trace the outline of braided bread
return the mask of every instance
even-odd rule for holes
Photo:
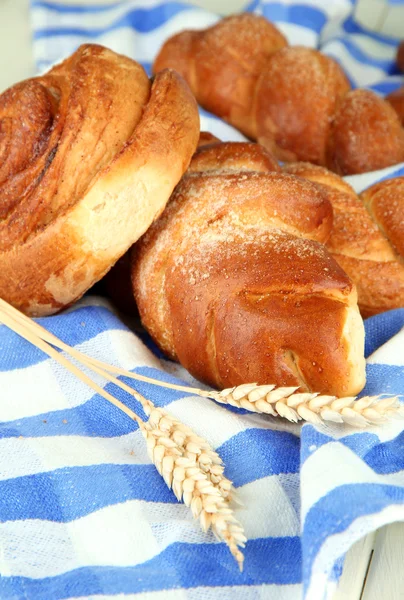
[[[284,172],[298,176],[315,183],[325,192],[332,205],[334,215],[332,232],[326,244],[331,254],[357,286],[359,308],[364,317],[398,307],[404,307],[404,245],[404,177],[384,181],[373,186],[361,194],[359,199],[350,185],[335,174],[322,167],[306,163],[296,163],[283,166]]]
[[[0,296],[28,314],[41,315],[53,313],[78,298],[114,264],[162,211],[174,187],[187,167],[198,141],[199,120],[195,101],[183,79],[173,71],[163,71],[157,75],[152,85],[140,64],[100,46],[84,45],[68,59],[43,76],[17,84],[0,96]]]
[[[350,94],[350,84],[338,62],[314,49],[299,47],[288,47],[286,41],[276,28],[262,17],[246,13],[224,19],[203,31],[185,31],[172,37],[163,45],[154,62],[154,73],[165,67],[175,68],[185,77],[198,101],[203,107],[234,125],[247,136],[260,142],[282,161],[306,161],[325,166],[342,174],[371,171],[404,161],[404,132],[396,115],[389,104],[372,92],[355,91]]]
[[[332,225],[332,208],[325,192],[319,186],[291,175],[279,173],[273,158],[260,146],[249,143],[208,144],[198,149],[187,172],[175,190],[165,211],[135,246],[132,255],[132,281],[135,297],[143,324],[161,348],[171,357],[178,360],[198,379],[222,388],[250,381],[267,382],[342,395],[356,394],[364,385],[363,326],[356,303],[356,289],[322,244],[329,236]],[[237,158],[242,155],[242,168]]]

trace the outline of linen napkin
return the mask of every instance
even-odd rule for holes
[[[225,408],[209,400],[137,382],[139,391],[192,427],[218,450],[245,506],[236,511],[249,539],[245,551],[245,569],[241,574],[224,544],[203,533],[184,505],[178,503],[148,459],[141,434],[134,423],[54,362],[4,327],[0,329],[0,597],[33,599],[138,597],[143,600],[298,599],[321,600],[331,598],[341,574],[344,554],[356,540],[386,523],[404,519],[404,491],[403,422],[398,420],[362,431],[335,425],[295,425],[276,419]],[[149,67],[159,47],[169,35],[186,27],[200,28],[215,22],[219,16],[181,2],[134,0],[106,5],[32,1],[35,57],[40,70],[71,53],[81,42],[96,41],[131,56]],[[277,22],[291,42],[317,46],[340,60],[354,85],[365,85],[383,94],[399,84],[394,64],[396,41],[366,31],[354,21],[354,3],[344,0],[295,2],[246,2],[247,7]],[[103,299],[88,296],[69,311],[39,321],[69,344],[94,357],[166,381],[193,380],[182,368],[155,352],[145,333],[130,331]],[[404,393],[404,308],[366,320],[367,385],[363,394]],[[383,178],[404,173],[403,165],[348,179],[358,191]],[[202,126],[224,139],[242,139],[240,133],[203,111]],[[136,400],[115,388],[113,393],[134,409]]]

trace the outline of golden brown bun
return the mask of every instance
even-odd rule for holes
[[[404,73],[404,41],[401,41],[401,42],[398,47],[396,61],[398,66],[402,73]]]
[[[187,79],[197,100],[202,106],[231,123],[249,137],[260,142],[282,161],[306,161],[325,166],[340,174],[352,174],[365,172],[396,164],[404,160],[404,133],[392,107],[370,91],[360,90],[349,92],[350,84],[339,64],[331,58],[313,49],[301,47],[288,47],[285,39],[277,29],[262,17],[246,13],[226,18],[211,27],[201,31],[185,31],[170,38],[163,46],[154,63],[154,73],[165,67],[175,68]],[[403,119],[401,95],[388,98]]]
[[[287,45],[287,41],[280,31],[263,17],[249,13],[245,13],[224,18],[215,25],[201,32],[185,31],[170,38],[162,47],[152,67],[155,73],[164,68],[171,67],[176,69],[188,82],[199,103],[206,109],[228,121],[249,136],[254,136],[254,125],[251,112],[256,82],[268,56]]]
[[[245,170],[232,170],[233,163],[225,149],[234,149],[234,144],[222,144],[221,148],[201,148],[193,160],[190,169],[176,188],[164,213],[133,248],[132,283],[142,322],[158,344],[169,356],[180,361],[195,377],[217,387],[226,387],[252,381],[282,385],[295,385],[339,395],[355,394],[363,387],[365,374],[363,353],[364,331],[357,307],[355,287],[320,242],[328,238],[332,225],[332,208],[324,191],[320,187],[293,176],[264,170],[262,163],[257,170],[253,151],[251,163],[245,157]],[[210,155],[216,150],[220,168],[198,172],[195,168],[203,151]],[[227,153],[229,162],[222,159]]]
[[[160,72],[151,86],[143,68],[132,60],[97,45],[83,45],[68,59],[43,76],[17,84],[0,96],[0,195],[2,199],[0,230],[0,296],[28,314],[35,315],[51,314],[76,300],[95,282],[101,278],[162,211],[175,185],[188,165],[199,137],[199,120],[195,101],[183,79],[173,71]]]
[[[198,171],[198,172],[222,169],[228,169],[240,171],[263,171],[261,172],[276,171],[280,173],[281,169],[276,158],[261,145],[249,142],[231,142],[223,143],[219,142],[199,147],[194,155],[188,170],[188,172]]]
[[[396,253],[404,259],[404,177],[397,177],[377,183],[363,192],[360,196],[372,217],[391,244]]]
[[[331,127],[327,153],[327,166],[333,171],[342,175],[354,174],[376,170],[404,161],[404,132],[396,113],[388,103],[371,91],[357,89],[346,94],[335,114]]]
[[[404,85],[402,87],[389,94],[386,99],[391,105],[394,109],[398,116],[401,122],[402,126],[404,126]]]
[[[386,237],[398,247],[402,248],[404,236],[404,187],[402,178],[386,181],[372,187],[361,195],[362,202],[351,187],[337,175],[322,167],[306,163],[284,165],[284,171],[306,179],[317,184],[326,191],[333,208],[333,228],[327,244],[328,250],[356,285],[358,292],[358,302],[362,315],[366,317],[395,308],[404,307],[404,264],[398,257],[396,252]],[[371,215],[365,208],[365,203],[369,206]]]
[[[329,132],[330,121],[344,94],[349,91],[350,85],[340,66],[331,58],[322,54],[316,50],[302,47],[292,47],[282,49],[267,60],[259,78],[256,90],[256,128],[258,141],[271,150],[282,160],[305,160],[320,164],[325,164],[326,145]]]

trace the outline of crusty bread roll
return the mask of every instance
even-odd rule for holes
[[[226,120],[252,138],[256,134],[252,116],[254,91],[258,77],[268,56],[287,45],[287,41],[280,31],[263,17],[249,13],[245,13],[224,18],[215,25],[203,31],[184,31],[167,40],[155,60],[153,67],[155,73],[169,66],[176,69],[187,81],[198,101],[204,108]]]
[[[166,67],[175,68],[185,77],[200,104],[236,127],[249,137],[260,142],[282,161],[306,161],[325,166],[340,174],[354,174],[373,170],[396,164],[404,160],[404,131],[390,105],[369,91],[361,90],[350,92],[350,83],[337,62],[316,50],[302,47],[287,47],[286,41],[276,29],[262,17],[246,13],[224,19],[212,27],[201,31],[184,31],[167,40],[158,54],[153,67],[155,73]]]
[[[404,125],[404,86],[403,86],[392,92],[385,98],[390,104],[393,108],[397,114],[403,127]]]
[[[257,83],[255,115],[256,123],[256,136],[259,142],[272,150],[280,159],[285,161],[304,160],[325,165],[327,140],[329,133],[330,122],[343,96],[350,90],[350,85],[340,66],[331,58],[313,49],[301,47],[288,47],[276,53],[265,63]]]
[[[115,263],[161,213],[174,187],[187,167],[198,141],[199,120],[195,101],[183,79],[173,71],[160,72],[151,85],[142,67],[132,60],[97,45],[83,45],[68,59],[43,76],[17,84],[0,96],[0,193],[1,197],[0,248],[0,296],[26,313],[32,315],[50,314],[75,301]]]
[[[356,285],[358,292],[358,302],[362,315],[366,317],[395,308],[404,307],[404,264],[399,255],[403,248],[404,230],[404,178],[393,179],[376,184],[361,194],[360,200],[350,185],[335,174],[322,167],[306,163],[295,163],[283,166],[285,172],[304,178],[320,186],[326,192],[333,208],[333,226],[330,237],[326,243],[328,250]]]
[[[392,246],[393,250],[404,260],[404,177],[398,177],[386,180],[375,184],[360,194],[360,197],[367,208],[373,219]],[[404,296],[402,305],[404,306]]]
[[[346,94],[338,108],[331,125],[327,151],[327,166],[333,171],[342,175],[354,174],[376,170],[404,161],[404,130],[395,112],[388,103],[369,90],[363,90],[357,89]]]
[[[281,171],[279,164],[275,157],[271,154],[261,145],[247,142],[228,142],[224,143],[213,143],[209,145],[204,145],[199,147],[194,155],[187,173],[194,172],[212,171],[220,169],[228,169],[242,171],[257,171],[255,172]]]
[[[206,146],[198,150],[189,170],[177,187],[164,213],[134,247],[132,259],[132,283],[142,322],[159,346],[171,357],[178,360],[196,377],[214,386],[223,388],[247,382],[270,383],[299,386],[303,390],[314,390],[342,396],[359,392],[364,384],[365,376],[363,324],[357,307],[355,287],[322,244],[329,236],[332,225],[332,208],[323,189],[298,177],[271,171],[271,162],[257,161],[257,153],[265,153],[254,144],[242,144],[244,171],[231,156],[237,143]],[[217,168],[213,170],[212,155],[215,148],[218,154]]]

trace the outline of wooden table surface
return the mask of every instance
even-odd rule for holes
[[[404,523],[398,523],[383,528],[356,543],[347,554],[342,577],[334,600],[404,600]],[[16,82],[33,75],[34,71],[31,44],[31,34],[28,9],[30,0],[0,0],[0,92]],[[225,12],[236,11],[246,4],[244,0],[221,0],[221,5]],[[217,0],[188,0],[195,3],[200,3],[213,9],[217,6]],[[371,4],[380,4],[380,0],[365,0]],[[102,2],[108,2],[108,0],[97,0],[98,4]],[[78,3],[82,0],[69,0]],[[364,1],[361,5],[362,13]]]

